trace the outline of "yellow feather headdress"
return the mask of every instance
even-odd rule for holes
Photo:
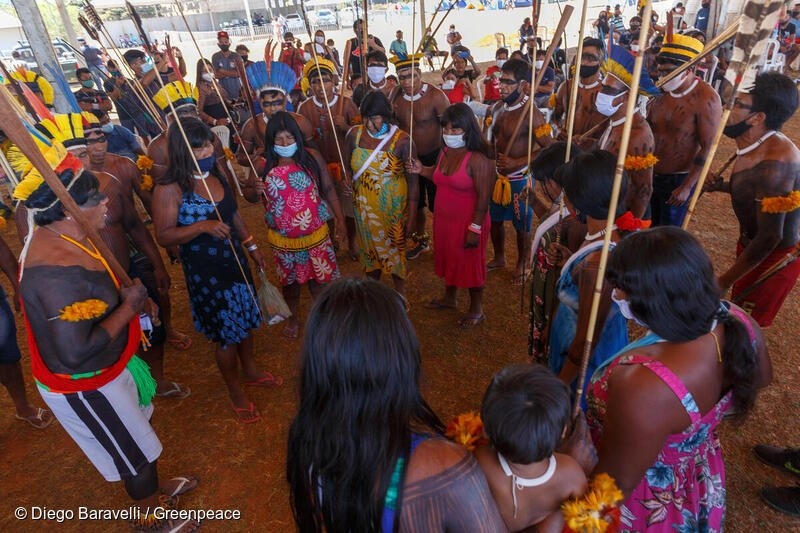
[[[199,98],[199,94],[197,88],[193,87],[191,83],[184,81],[175,81],[164,85],[153,97],[154,102],[164,113],[170,113],[171,109],[170,102],[175,109],[187,105],[192,105],[196,106]]]

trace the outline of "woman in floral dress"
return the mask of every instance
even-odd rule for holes
[[[278,274],[285,299],[292,313],[284,329],[284,335],[297,339],[299,332],[299,324],[296,317],[299,304],[301,285],[308,283],[312,298],[317,296],[323,285],[340,276],[333,245],[330,238],[327,221],[335,217],[336,232],[344,231],[344,220],[336,192],[324,161],[319,153],[304,146],[302,133],[291,114],[279,111],[269,119],[265,136],[265,154],[267,172],[263,183],[257,186],[265,201],[268,241],[273,249]]]
[[[390,103],[384,94],[378,91],[367,94],[360,107],[363,124],[352,128],[347,134],[345,159],[350,162],[353,191],[355,220],[360,241],[361,261],[368,276],[378,280],[382,274],[391,275],[397,292],[404,297],[406,272],[405,242],[411,220],[408,213],[415,213],[418,199],[418,186],[417,175],[406,172],[404,164],[410,157],[410,138],[406,133],[389,123],[392,112]]]
[[[771,366],[758,324],[739,308],[721,300],[711,261],[700,245],[688,232],[668,226],[633,234],[620,242],[609,258],[607,281],[613,288],[612,295],[624,315],[650,329],[645,336],[630,344],[595,373],[588,390],[588,421],[600,458],[594,472],[605,472],[614,477],[626,497],[621,507],[621,531],[722,532],[725,510],[725,474],[722,453],[716,429],[726,412],[744,417],[753,406],[758,389],[771,381]]]

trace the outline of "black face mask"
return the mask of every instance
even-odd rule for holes
[[[593,65],[595,66],[587,65],[581,65],[580,68],[579,74],[581,78],[588,78],[593,76],[597,73],[599,69],[599,65]]]
[[[244,62],[248,61],[248,57],[250,57],[246,54],[242,55],[240,55],[241,58],[243,62]]]
[[[746,123],[746,120],[751,117],[748,116],[743,120],[735,124],[730,125],[726,125],[723,130],[723,134],[731,139],[735,139],[739,137],[749,130],[753,126]]]
[[[218,47],[219,47],[221,51],[226,52],[229,50],[230,46],[231,45],[225,45],[219,44]]]
[[[519,97],[520,93],[519,89],[515,89],[513,92],[503,99],[503,100],[506,104],[511,105],[516,102],[516,101]]]

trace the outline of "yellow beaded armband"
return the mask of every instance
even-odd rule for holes
[[[536,138],[548,136],[552,133],[552,128],[549,124],[545,123],[536,128],[534,132]]]
[[[772,197],[765,197],[760,200],[762,213],[788,213],[800,207],[800,191],[795,190],[784,196]]]
[[[60,311],[59,318],[65,321],[74,322],[85,320],[90,320],[102,316],[106,311],[108,307],[107,303],[98,299],[87,299],[87,300],[76,302],[65,307]]]
[[[649,153],[643,156],[636,156],[630,155],[625,158],[625,163],[624,168],[629,171],[638,171],[645,170],[654,166],[655,166],[659,159],[651,153]]]

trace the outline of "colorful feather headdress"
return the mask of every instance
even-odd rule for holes
[[[420,68],[420,64],[425,54],[419,53],[403,55],[402,57],[396,56],[389,59],[392,64],[394,64],[396,71],[407,69],[413,67],[418,69]]]
[[[603,65],[603,70],[606,75],[612,75],[618,79],[627,86],[630,87],[633,76],[635,57],[625,49],[612,43],[606,59]],[[655,96],[661,93],[655,86],[643,65],[640,81],[639,93],[646,96]]]
[[[698,39],[688,36],[680,34],[674,34],[670,37],[669,34],[663,43],[658,56],[680,64],[687,62],[691,60],[702,52],[704,47],[703,43]]]
[[[266,90],[276,90],[286,95],[297,85],[297,77],[291,67],[284,63],[280,62],[272,61],[267,69],[267,62],[259,61],[247,67],[246,71],[250,85],[258,94]]]
[[[48,106],[52,106],[54,101],[54,92],[50,83],[42,76],[32,71],[26,69],[21,66],[9,73],[10,77],[18,81],[27,85],[33,92],[41,95],[42,102]],[[11,83],[11,80],[5,78],[4,83],[7,85]]]
[[[55,141],[48,147],[44,147],[42,152],[46,160],[59,176],[66,170],[72,170],[72,178],[70,184],[74,182],[83,170],[82,163],[76,156],[69,152],[62,143]],[[15,200],[26,201],[39,187],[45,183],[41,174],[34,166],[29,164],[27,168],[13,192],[13,197]]]
[[[49,139],[63,145],[67,148],[86,145],[85,132],[92,129],[96,129],[100,127],[99,120],[94,114],[87,112],[80,113],[56,114],[43,120],[36,125],[36,129]]]
[[[183,106],[191,105],[196,106],[199,98],[199,93],[196,87],[193,87],[191,83],[184,81],[175,81],[165,85],[152,98],[154,103],[165,113],[170,113],[173,108],[177,109]]]

